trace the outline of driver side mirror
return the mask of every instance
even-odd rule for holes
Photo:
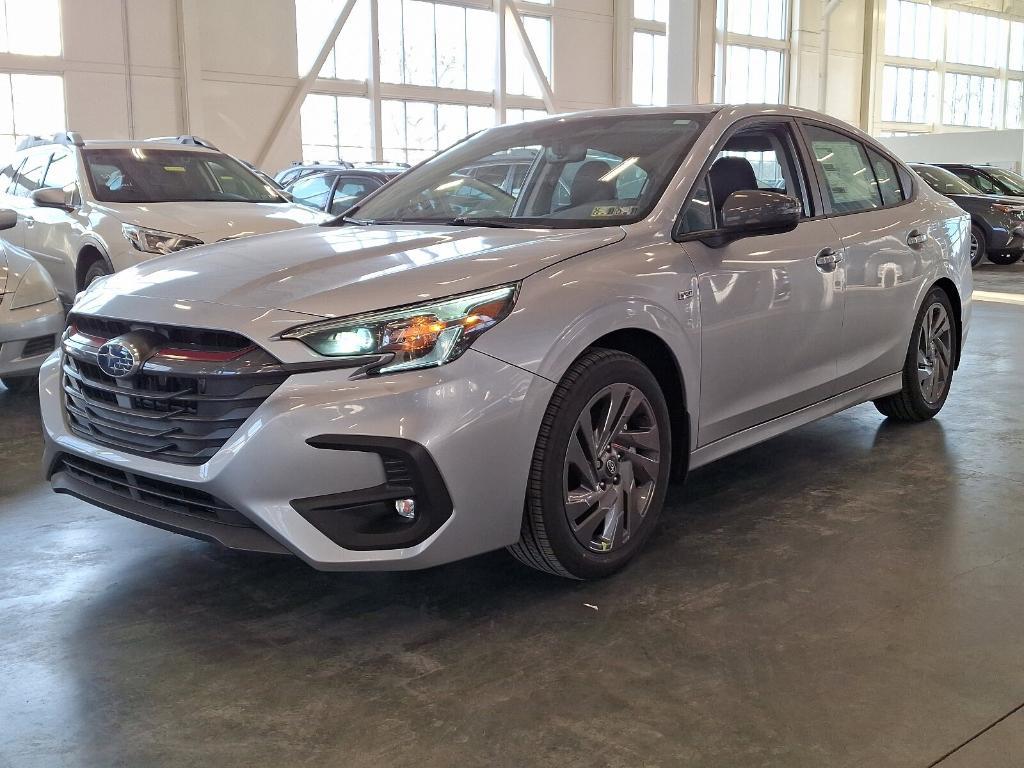
[[[30,196],[34,204],[39,207],[56,208],[69,211],[73,209],[72,201],[73,193],[62,188],[52,187],[47,188],[41,188],[32,192]]]
[[[740,190],[729,195],[722,206],[720,228],[703,241],[711,247],[720,247],[730,242],[747,237],[784,233],[795,229],[799,222],[803,212],[803,207],[799,200],[781,193],[764,190]]]
[[[7,209],[0,209],[0,230],[6,230],[16,227],[18,220],[18,216],[15,210]]]

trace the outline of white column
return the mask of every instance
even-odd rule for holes
[[[667,104],[691,104],[697,102],[697,55],[699,48],[698,32],[699,28],[697,0],[670,0],[667,30]]]

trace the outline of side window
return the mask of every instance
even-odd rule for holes
[[[340,180],[337,186],[329,209],[330,213],[339,215],[343,213],[364,197],[377,188],[373,182],[361,179]]]
[[[43,180],[43,187],[63,188],[73,183],[78,179],[75,166],[75,156],[67,152],[56,152],[53,156]]]
[[[28,197],[34,191],[42,187],[43,177],[50,159],[50,152],[38,152],[28,155],[24,164],[16,177],[11,194],[21,197]]]
[[[684,207],[680,228],[681,232],[698,232],[713,229],[727,199],[734,193],[749,190],[758,190],[776,192],[794,197],[802,203],[805,217],[812,214],[791,132],[787,125],[777,124],[742,130],[730,137],[719,151],[706,175],[698,184]]]
[[[1004,192],[1000,187],[984,174],[977,172],[968,172],[970,178],[965,178],[966,181],[980,191],[986,194],[1004,194]]]
[[[894,164],[889,160],[870,148],[868,152],[878,189],[884,206],[897,205],[905,199],[900,183],[898,174]]]
[[[707,177],[705,176],[695,189],[684,209],[682,227],[683,232],[698,232],[711,230],[715,229],[715,221]]]
[[[322,174],[302,178],[289,190],[297,202],[323,210],[326,206],[327,199],[333,182],[333,177]]]
[[[504,190],[506,186],[506,180],[508,169],[508,165],[494,165],[490,166],[485,166],[473,169],[471,175],[478,180]]]
[[[882,206],[882,199],[864,147],[860,142],[837,132],[814,125],[805,126],[813,157],[817,164],[835,213],[852,213],[876,209]]]

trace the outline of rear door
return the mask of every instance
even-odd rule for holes
[[[830,125],[802,119],[801,124],[826,211],[842,242],[845,259],[843,266],[846,290],[845,313],[839,347],[837,391],[846,391],[902,370],[926,264],[933,260],[938,246],[927,214],[913,198],[911,176],[900,172],[897,164],[874,147]]]
[[[721,144],[683,211],[678,235],[697,272],[701,323],[701,378],[698,445],[704,445],[828,398],[833,392],[843,313],[843,285],[837,271],[840,243],[829,221],[820,215],[820,201],[790,119],[745,121]],[[785,193],[802,201],[804,216],[792,232],[750,236],[716,248],[712,238],[725,197],[751,188]]]

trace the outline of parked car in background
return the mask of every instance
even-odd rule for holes
[[[296,162],[276,174],[274,178],[281,186],[286,188],[302,178],[313,174],[331,171],[340,171],[358,168],[362,169],[383,168],[395,168],[401,171],[407,170],[410,166],[405,163],[379,162],[368,162],[355,164],[341,160],[331,162]]]
[[[951,199],[971,215],[971,264],[976,267],[986,256],[994,264],[1009,265],[1019,261],[1024,253],[1024,201],[1010,197],[984,194],[947,169],[936,165],[912,164],[912,168],[920,175],[931,188]]]
[[[946,400],[971,315],[970,218],[867,135],[825,115],[786,106],[702,106],[599,111],[485,130],[426,161],[378,191],[336,224],[198,248],[130,269],[94,285],[75,302],[61,353],[45,363],[40,385],[47,475],[54,488],[129,517],[240,549],[296,554],[320,569],[407,569],[427,567],[507,546],[523,563],[558,576],[595,579],[629,563],[654,531],[672,472],[698,466],[867,400],[894,421],[923,421],[937,415]],[[516,196],[463,173],[522,146],[540,148]],[[779,169],[770,189],[763,189],[747,156],[753,146]]]
[[[335,215],[340,215],[371,193],[405,172],[405,168],[390,166],[373,166],[322,171],[302,176],[287,187],[286,191],[295,202]]]
[[[160,255],[205,243],[319,223],[329,218],[291,202],[236,159],[190,137],[152,141],[83,141],[78,134],[66,133],[49,140],[36,138],[24,141],[9,163],[0,172],[0,205],[18,212],[18,224],[5,234],[8,241],[26,250],[48,271],[66,304],[95,278]]]
[[[39,368],[48,355],[56,348],[65,326],[64,310],[50,276],[38,263],[22,250],[0,240],[0,383],[9,390],[24,391],[35,387]],[[17,224],[17,215],[13,210],[0,209],[0,238]]]
[[[937,163],[936,166],[947,169],[979,191],[986,194],[1024,198],[1024,177],[1011,171],[996,166],[959,164]]]

